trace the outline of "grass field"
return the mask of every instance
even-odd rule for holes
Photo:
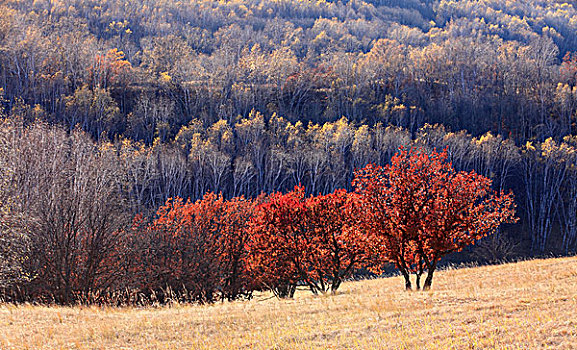
[[[345,283],[338,295],[313,296],[307,291],[298,292],[294,300],[278,300],[262,294],[250,301],[200,306],[179,305],[159,308],[132,308],[0,306],[0,349],[280,349],[577,349],[577,257],[558,259],[538,260],[495,266],[446,270],[436,274],[431,292],[405,292],[400,277]]]

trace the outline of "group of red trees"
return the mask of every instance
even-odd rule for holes
[[[496,230],[501,223],[515,221],[513,194],[495,193],[491,188],[491,180],[472,172],[456,172],[448,162],[446,152],[427,153],[416,149],[407,151],[401,149],[387,166],[381,167],[370,165],[355,172],[354,192],[339,190],[326,195],[307,196],[301,186],[290,192],[264,195],[252,200],[240,197],[229,200],[211,193],[196,202],[185,202],[180,199],[170,200],[157,213],[156,219],[148,225],[136,225],[134,231],[140,242],[147,242],[136,257],[133,272],[140,290],[160,293],[167,288],[188,300],[210,302],[218,298],[230,300],[250,296],[253,290],[270,289],[277,297],[291,297],[298,285],[307,285],[313,293],[337,290],[343,280],[351,276],[356,268],[369,268],[377,270],[388,263],[394,264],[405,278],[407,290],[411,288],[410,274],[415,274],[419,290],[421,274],[428,272],[423,288],[430,288],[434,272],[440,259],[447,254],[458,251]]]
[[[222,196],[209,193],[196,202],[185,202],[180,199],[170,200],[158,210],[156,219],[147,225],[138,220],[133,228],[130,243],[133,245],[129,275],[133,282],[131,287],[146,293],[154,292],[161,301],[166,300],[168,290],[183,301],[213,302],[217,296],[230,300],[250,295],[252,283],[248,278],[246,252],[249,234],[246,228],[256,208],[255,201],[238,198],[224,200]]]

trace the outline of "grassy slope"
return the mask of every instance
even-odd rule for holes
[[[560,259],[538,260],[505,265],[442,271],[436,275],[432,291],[427,293],[403,292],[401,279],[397,277],[344,284],[339,295],[315,297],[303,291],[293,300],[280,301],[263,295],[248,302],[225,303],[208,306],[181,306],[153,309],[78,307],[73,308],[26,306],[0,306],[0,349],[70,349],[166,349],[238,348],[251,349],[416,349],[420,348],[443,349],[518,349],[577,349],[577,257]]]

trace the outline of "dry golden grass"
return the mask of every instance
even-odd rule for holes
[[[159,308],[130,308],[6,306],[0,306],[0,349],[317,349],[577,349],[577,257],[560,259],[538,260],[505,265],[442,271],[437,274],[431,292],[403,292],[401,279],[397,277],[344,284],[339,294],[314,297],[305,291],[298,293],[294,300],[278,300],[261,295],[250,301],[201,306],[178,306]]]

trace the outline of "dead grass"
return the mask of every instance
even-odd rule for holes
[[[269,299],[267,295],[259,295],[254,300],[205,306],[178,306],[159,308],[41,307],[37,306],[0,306],[0,349],[577,349],[577,257],[560,259],[537,260],[505,265],[442,271],[436,274],[432,292],[403,292],[401,279],[397,277],[343,284],[340,294],[314,297],[307,292],[299,292],[294,300]]]

